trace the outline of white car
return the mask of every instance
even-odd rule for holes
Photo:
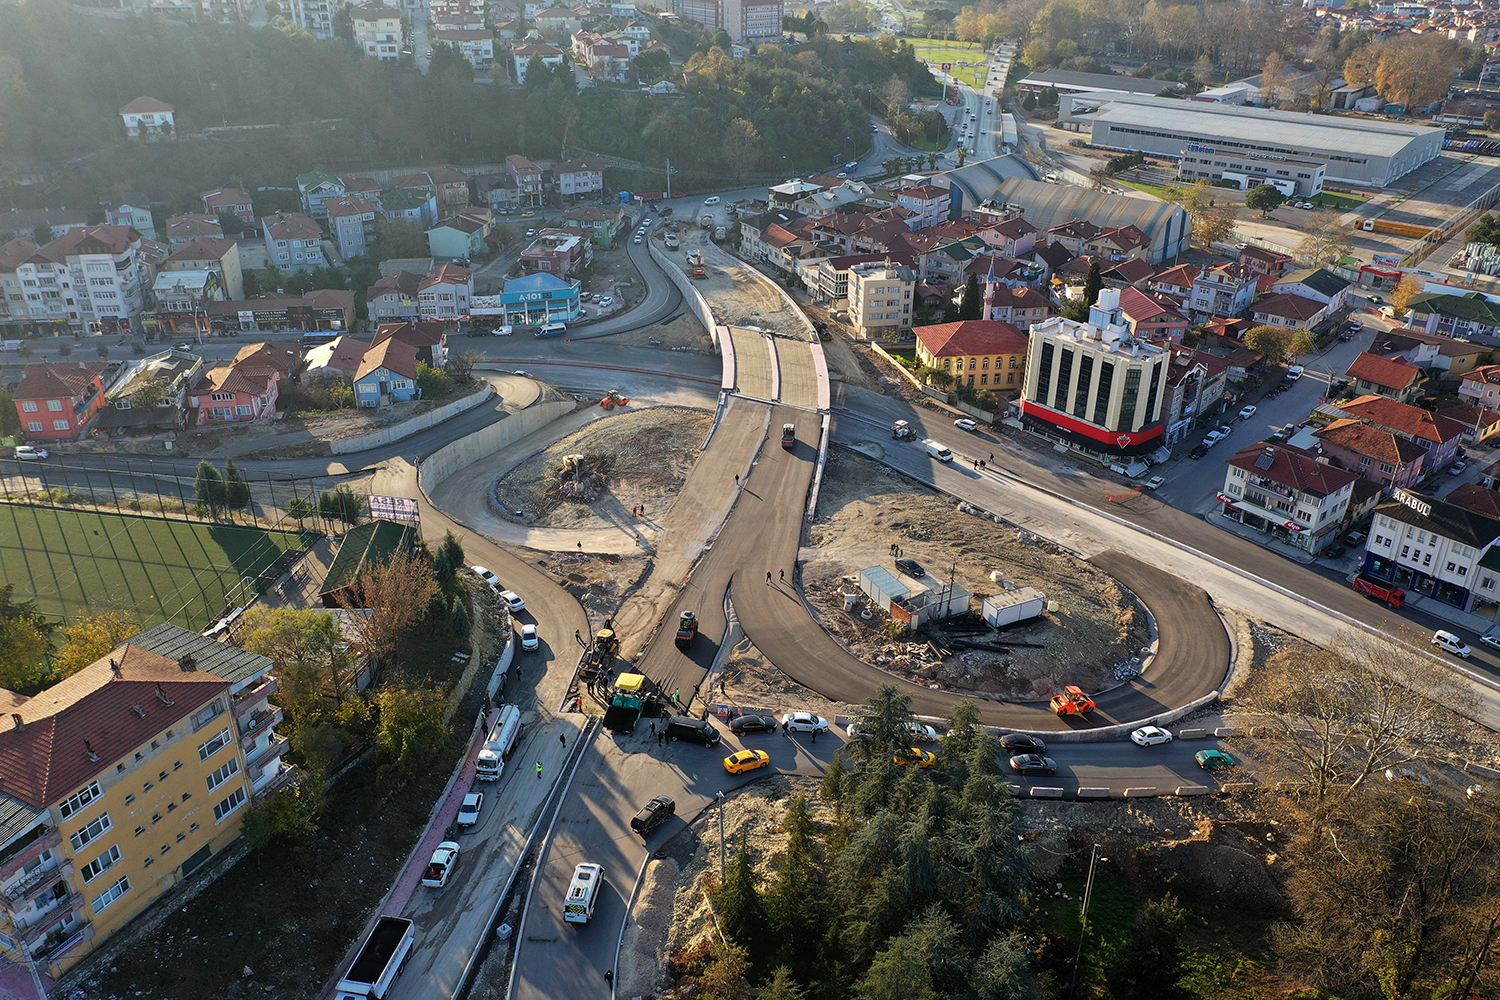
[[[48,458],[50,454],[47,449],[29,445],[20,445],[15,447],[14,452],[14,458],[21,461],[34,460],[43,460]]]
[[[1130,732],[1130,739],[1136,744],[1144,747],[1171,742],[1174,736],[1168,731],[1154,726],[1145,726]]]
[[[456,825],[462,830],[477,825],[484,797],[483,792],[470,792],[465,795],[456,818]]]
[[[461,847],[457,842],[446,841],[441,843],[434,852],[421,880],[422,885],[440,889],[445,887],[457,863]]]
[[[614,300],[612,296],[605,296],[598,301],[601,308],[606,308],[612,305]]]
[[[479,565],[475,565],[470,567],[472,571],[494,590],[498,592],[503,589],[499,578],[490,570],[485,567]]]
[[[633,237],[633,243],[638,245],[642,243],[643,239],[641,235],[638,234]]]
[[[1298,365],[1289,368],[1285,377],[1289,381],[1293,381],[1301,378],[1305,370],[1304,366]]]
[[[512,614],[525,610],[526,605],[523,599],[513,591],[503,590],[500,594],[501,599],[505,602]]]
[[[721,198],[718,196],[712,196],[704,200],[704,205],[709,206],[716,205],[721,202]]]
[[[1496,649],[1500,649],[1500,635],[1494,634],[1488,634],[1480,637],[1479,641],[1484,643]]]
[[[1253,405],[1245,405],[1239,412],[1239,419],[1246,420],[1254,416],[1257,411],[1257,407]]]
[[[783,715],[782,720],[783,728],[788,731],[799,732],[828,732],[829,725],[826,719],[808,712],[791,712]]]
[[[1155,491],[1165,484],[1166,481],[1164,476],[1158,475],[1152,477],[1142,485],[1142,489],[1149,491]]]
[[[522,649],[528,651],[539,649],[538,625],[531,623],[527,623],[522,626],[520,634]]]
[[[917,722],[912,722],[907,724],[907,728],[913,739],[922,742],[936,742],[939,736],[933,727]]]
[[[977,422],[971,418],[959,418],[954,421],[954,426],[962,430],[969,431],[976,431],[977,427]]]

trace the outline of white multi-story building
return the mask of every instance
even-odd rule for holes
[[[125,203],[106,211],[106,220],[109,224],[127,226],[135,229],[147,240],[157,240],[154,217],[149,207]],[[56,236],[62,234],[54,231]]]
[[[327,0],[289,0],[291,16],[295,25],[311,33],[320,40],[328,40],[334,38],[334,14],[338,5]]]
[[[433,42],[451,45],[459,51],[476,71],[488,71],[492,65],[494,58],[494,36],[491,30],[483,27],[475,28],[444,27],[432,31]]]
[[[1201,272],[1195,279],[1186,305],[1197,319],[1213,316],[1233,318],[1242,316],[1249,307],[1255,295],[1258,274],[1244,265],[1237,263],[1225,263]]]
[[[603,178],[604,165],[601,161],[582,159],[559,163],[553,167],[552,172],[557,184],[558,194],[565,198],[577,198],[603,192],[604,187]]]
[[[1132,338],[1119,306],[1119,289],[1103,289],[1086,323],[1053,317],[1031,325],[1021,421],[1029,430],[1082,449],[1107,455],[1130,456],[1149,453],[1164,444],[1167,405],[1171,394],[1167,382],[1171,356],[1164,348]]]
[[[950,190],[928,184],[917,184],[902,190],[896,196],[897,205],[914,213],[906,222],[913,231],[947,222],[951,198]]]
[[[916,280],[914,271],[906,266],[885,261],[858,264],[848,269],[848,320],[862,339],[869,339],[911,329],[913,321],[913,302]]]
[[[175,115],[173,106],[148,96],[141,96],[119,109],[128,139],[148,139],[172,138],[175,134]]]
[[[1244,448],[1229,460],[1223,491],[1219,496],[1223,516],[1274,535],[1316,555],[1342,533],[1358,475],[1332,465],[1326,458],[1302,449],[1259,442]]]
[[[328,265],[321,246],[322,234],[316,222],[309,216],[297,214],[273,214],[262,218],[264,239],[269,261],[285,271],[313,270]]]
[[[1500,601],[1500,572],[1487,557],[1500,533],[1500,522],[1469,509],[1399,489],[1392,490],[1393,500],[1376,507],[1361,567],[1362,573],[1468,612],[1478,600],[1492,605]]]
[[[138,232],[126,226],[103,225],[74,230],[26,254],[2,257],[8,270],[2,277],[13,323],[66,325],[76,331],[113,333],[138,330],[145,303],[145,291],[153,277],[150,266],[140,258],[142,238]],[[24,320],[18,315],[22,307],[26,313]],[[17,240],[6,249],[18,246]]]
[[[385,61],[398,61],[403,38],[402,11],[375,0],[368,0],[353,8],[351,15],[354,39],[367,56]]]
[[[379,204],[359,196],[346,196],[327,200],[323,205],[328,215],[331,235],[341,257],[348,260],[366,256],[375,242],[375,220],[380,211]]]
[[[473,292],[473,271],[450,264],[438,266],[419,282],[418,293],[418,309],[422,320],[456,323],[460,317],[468,316]]]

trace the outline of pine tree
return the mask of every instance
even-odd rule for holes
[[[1146,904],[1123,947],[1119,950],[1107,971],[1110,994],[1113,1000],[1176,1000],[1187,995],[1179,984],[1183,971],[1184,956],[1181,938],[1186,915],[1174,895],[1169,895]]]
[[[220,472],[206,460],[200,462],[195,481],[195,498],[198,504],[208,509],[211,514],[216,516],[226,505],[226,485]]]
[[[759,1000],[804,1000],[805,992],[792,976],[790,969],[785,966],[779,966],[776,970],[770,983],[761,991]]]
[[[767,938],[768,918],[758,888],[761,876],[755,867],[746,838],[742,837],[734,859],[725,875],[723,884],[713,896],[713,903],[725,934],[754,958],[763,954]]]
[[[454,600],[449,616],[449,627],[455,638],[462,639],[468,636],[472,626],[463,596],[459,595]]]
[[[1103,286],[1099,265],[1097,260],[1091,262],[1086,278],[1083,295],[1083,301],[1087,307],[1097,303],[1098,296]]]
[[[441,586],[448,587],[454,580],[457,570],[465,565],[465,556],[462,545],[450,530],[446,534],[434,559],[434,570]]]
[[[959,320],[971,320],[980,318],[983,310],[983,300],[977,273],[971,272],[965,285],[959,312]]]
[[[224,474],[225,494],[225,505],[232,510],[243,510],[249,505],[251,498],[251,489],[246,479],[238,469],[231,457],[226,463]]]

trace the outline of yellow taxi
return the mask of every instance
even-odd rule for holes
[[[933,753],[917,748],[901,748],[896,751],[893,760],[895,764],[910,766],[914,765],[923,768],[931,767],[937,759]]]
[[[769,756],[767,752],[758,750],[742,750],[724,759],[724,765],[727,771],[732,774],[739,774],[769,765]]]

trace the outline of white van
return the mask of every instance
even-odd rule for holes
[[[541,325],[535,336],[539,338],[546,337],[557,336],[566,332],[566,324],[561,322],[552,322]]]
[[[1456,635],[1444,630],[1436,630],[1433,635],[1431,641],[1433,645],[1441,650],[1451,653],[1462,658],[1468,658],[1471,654],[1471,648]]]
[[[933,440],[929,439],[923,442],[928,454],[942,462],[951,462],[953,458],[952,452],[945,446]]]

